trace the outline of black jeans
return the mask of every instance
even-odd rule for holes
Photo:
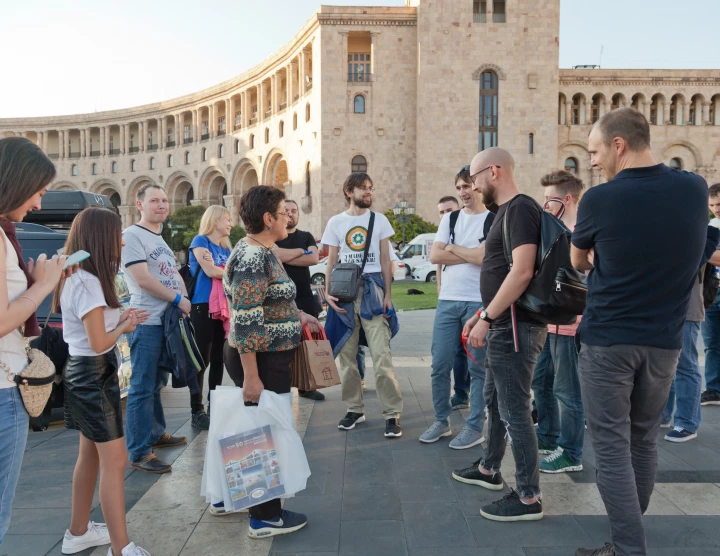
[[[536,323],[517,322],[518,353],[514,350],[513,327],[501,328],[491,327],[487,335],[487,346],[485,358],[486,374],[484,394],[488,413],[488,441],[485,456],[481,463],[484,468],[498,472],[506,449],[506,438],[509,438],[516,465],[516,490],[522,498],[531,498],[540,494],[537,438],[531,415],[531,387],[533,372],[547,336],[547,327]]]
[[[222,321],[211,318],[208,303],[192,304],[191,318],[195,332],[196,342],[205,363],[209,365],[208,388],[208,401],[209,399],[209,391],[213,390],[222,383],[223,373],[223,347],[225,340],[225,334]],[[198,381],[200,390],[199,394],[191,395],[191,409],[193,413],[203,409],[203,383],[206,369],[203,369],[198,375]]]
[[[316,318],[318,317],[319,313],[319,307],[318,302],[314,296],[309,297],[300,297],[295,299],[298,309]]]
[[[280,394],[290,393],[291,387],[291,375],[290,364],[293,359],[295,350],[276,352],[257,352],[256,354],[259,377],[265,389]],[[229,375],[237,387],[242,387],[244,383],[244,373],[239,352],[226,342],[224,349],[224,362]],[[281,499],[275,499],[249,508],[249,513],[252,518],[260,520],[266,520],[273,519],[279,516],[281,512]]]

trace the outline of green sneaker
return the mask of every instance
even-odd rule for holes
[[[557,448],[553,448],[543,442],[538,438],[538,450],[540,454],[547,455],[551,454],[557,450]]]
[[[539,467],[540,472],[556,474],[558,473],[569,472],[582,471],[584,466],[580,463],[576,463],[560,446],[558,449],[540,462]]]

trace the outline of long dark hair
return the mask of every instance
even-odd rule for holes
[[[25,202],[49,184],[55,178],[56,172],[55,166],[39,147],[28,139],[20,137],[10,137],[0,140],[0,215],[6,215],[22,206]]]
[[[91,256],[80,264],[80,268],[95,276],[99,279],[107,307],[114,309],[122,307],[116,291],[115,279],[121,265],[122,231],[121,218],[111,210],[101,207],[90,207],[79,213],[73,221],[65,246],[65,253],[69,255],[81,250],[87,251]],[[60,296],[64,283],[63,279],[56,288],[53,300],[53,312],[60,313]]]

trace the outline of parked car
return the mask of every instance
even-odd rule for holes
[[[325,285],[325,276],[327,265],[327,257],[323,257],[316,265],[309,267],[311,278],[311,285]],[[404,262],[396,259],[397,260],[393,260],[393,281],[406,279],[407,273]]]
[[[398,254],[398,258],[402,260],[406,267],[408,276],[414,271],[415,267],[428,261],[431,246],[435,238],[435,233],[421,234],[412,239]]]
[[[28,213],[24,219],[23,223],[38,224],[52,228],[68,230],[77,214],[86,208],[93,206],[105,207],[118,213],[117,209],[108,197],[104,195],[90,193],[85,191],[51,190],[45,193],[42,200],[42,209]]]
[[[437,268],[436,265],[431,263],[427,261],[416,266],[412,273],[412,279],[419,281],[437,283],[437,278],[436,272]]]

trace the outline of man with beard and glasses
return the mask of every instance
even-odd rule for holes
[[[394,373],[389,340],[399,331],[398,319],[393,306],[391,293],[392,269],[390,238],[395,233],[387,218],[382,213],[376,213],[372,233],[368,233],[374,189],[373,181],[364,173],[352,173],[345,182],[342,190],[349,210],[330,218],[321,242],[329,247],[326,275],[326,292],[331,291],[331,277],[333,266],[339,259],[341,263],[362,266],[366,243],[370,242],[359,291],[354,302],[340,303],[337,298],[327,295],[328,311],[326,330],[334,352],[339,361],[343,400],[347,405],[348,411],[337,427],[348,431],[365,421],[362,385],[356,358],[362,330],[372,357],[378,398],[382,407],[385,424],[385,437],[400,437],[402,433],[399,420],[403,405],[400,389]]]
[[[317,264],[319,260],[317,245],[313,236],[308,232],[296,229],[299,222],[299,212],[297,203],[292,200],[286,200],[285,203],[288,220],[287,225],[287,238],[277,241],[273,250],[283,265],[285,270],[289,277],[295,284],[297,292],[295,301],[300,310],[316,318],[319,316],[318,305],[314,298],[311,287],[311,280],[309,267]],[[325,396],[317,391],[308,391],[298,390],[299,396],[318,401],[324,400]]]
[[[498,203],[496,217],[487,237],[481,275],[481,291],[484,309],[467,322],[463,331],[468,337],[468,345],[477,348],[486,346],[485,403],[488,409],[488,441],[485,456],[466,469],[456,471],[451,475],[458,481],[497,491],[504,489],[500,468],[509,437],[516,466],[516,489],[502,499],[481,508],[480,514],[487,519],[505,522],[539,520],[543,517],[539,479],[537,439],[531,415],[531,386],[533,371],[547,335],[547,327],[536,321],[533,316],[514,304],[528,286],[533,276],[540,235],[541,207],[527,196],[520,196],[514,177],[514,160],[508,151],[495,147],[484,150],[474,157],[470,170],[473,187],[482,194],[482,201],[486,206]],[[503,247],[503,223],[506,219],[513,264],[509,267]]]

